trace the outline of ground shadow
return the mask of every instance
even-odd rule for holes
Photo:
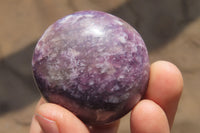
[[[31,103],[37,99],[39,98],[39,94],[34,83],[32,75],[31,64],[32,53],[36,43],[35,41],[22,50],[5,58],[0,61],[0,111],[0,115],[10,111],[13,110],[19,109]]]

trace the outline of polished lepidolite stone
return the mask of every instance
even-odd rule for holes
[[[107,13],[96,11],[81,11],[65,17],[52,24],[45,32],[36,45],[32,61],[33,72],[36,82],[41,93],[47,101],[58,104],[66,108],[72,112],[83,121],[90,124],[102,124],[110,122],[120,118],[130,111],[134,106],[142,97],[145,92],[148,83],[149,75],[149,62],[147,50],[144,42],[138,32],[127,23],[121,19]]]

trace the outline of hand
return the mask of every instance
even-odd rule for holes
[[[142,100],[132,109],[130,121],[131,131],[133,133],[169,133],[173,123],[174,118],[183,86],[183,81],[182,76],[180,72],[176,66],[168,62],[164,61],[159,61],[152,64],[150,70],[150,78],[148,87],[147,91],[143,100]],[[37,105],[36,108],[35,114],[33,118],[30,130],[30,133],[90,133],[88,132],[95,133],[116,133],[119,125],[119,120],[107,125],[95,127],[87,126],[68,110],[58,105],[50,103],[46,103],[42,98]]]

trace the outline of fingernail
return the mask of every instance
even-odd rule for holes
[[[50,120],[39,114],[36,114],[35,117],[44,133],[59,133],[58,127],[55,121],[51,120]]]

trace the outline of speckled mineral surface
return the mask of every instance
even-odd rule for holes
[[[90,124],[102,124],[110,122],[120,118],[130,111],[133,107],[142,97],[147,87],[149,76],[149,62],[147,50],[144,42],[138,32],[127,23],[121,19],[107,13],[96,11],[81,11],[65,17],[52,24],[45,32],[36,45],[32,61],[33,72],[36,82],[41,93],[47,101],[58,104],[66,108],[72,112],[83,121]]]

